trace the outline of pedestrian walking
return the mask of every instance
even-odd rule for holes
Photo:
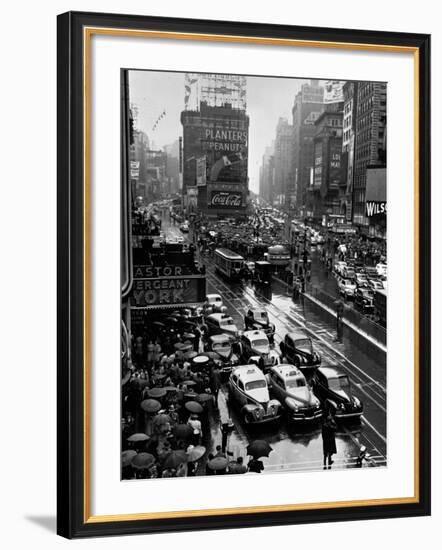
[[[324,469],[330,469],[333,463],[332,456],[337,453],[335,435],[337,427],[334,419],[330,412],[323,421],[322,428],[323,452],[323,465]]]
[[[262,461],[256,458],[252,457],[248,464],[248,471],[250,472],[257,473],[261,473],[264,469],[264,465]]]

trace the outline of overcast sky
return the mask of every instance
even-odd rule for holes
[[[129,76],[130,102],[138,107],[137,127],[146,133],[154,147],[158,149],[175,141],[182,133],[182,127],[179,116],[184,108],[184,73],[159,72],[155,71],[131,71]],[[259,184],[259,170],[265,148],[270,145],[275,136],[275,130],[279,117],[286,117],[291,124],[292,120],[291,110],[293,106],[295,96],[301,85],[308,81],[304,79],[260,77],[247,77],[247,113],[250,117],[248,163],[248,171],[251,189],[257,193]],[[167,113],[158,123],[155,130],[152,129],[163,111]]]

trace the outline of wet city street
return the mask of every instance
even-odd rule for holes
[[[277,350],[284,335],[300,327],[311,336],[315,348],[322,356],[322,365],[337,365],[348,374],[353,385],[353,393],[364,403],[364,413],[360,422],[341,423],[336,433],[337,452],[334,458],[334,468],[355,467],[361,446],[365,446],[372,460],[371,464],[381,466],[386,464],[386,374],[385,353],[372,344],[361,346],[358,338],[348,329],[344,329],[342,342],[337,342],[335,324],[328,314],[304,296],[294,302],[290,289],[283,282],[273,279],[271,287],[263,291],[249,283],[232,283],[216,272],[211,257],[201,254],[197,260],[206,267],[207,281],[207,293],[221,293],[228,313],[239,328],[243,329],[243,316],[247,307],[264,307],[267,311],[271,322],[275,324],[275,346]],[[235,457],[243,456],[245,460],[247,444],[257,437],[268,441],[274,450],[263,460],[266,471],[289,470],[309,470],[322,468],[322,440],[320,422],[311,425],[295,426],[285,419],[273,426],[247,428],[242,421],[234,404],[229,402],[227,386],[223,385],[218,397],[220,420],[215,419],[211,424],[212,448],[221,443],[221,423],[230,417],[233,421],[234,427],[228,438],[227,450]],[[183,234],[177,225],[172,223],[168,215],[164,213],[162,230],[168,238],[183,238],[187,242],[192,242],[192,233]]]

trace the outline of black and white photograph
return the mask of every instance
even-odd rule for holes
[[[387,463],[386,401],[387,221],[386,182],[387,138],[387,83],[379,82],[135,70],[122,70],[123,232],[127,230],[131,249],[124,251],[132,271],[129,286],[122,274],[121,445],[121,476],[123,480],[177,477],[385,467]]]

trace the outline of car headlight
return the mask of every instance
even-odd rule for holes
[[[356,397],[353,398],[353,403],[356,407],[360,407],[361,405],[361,404],[360,400]]]

